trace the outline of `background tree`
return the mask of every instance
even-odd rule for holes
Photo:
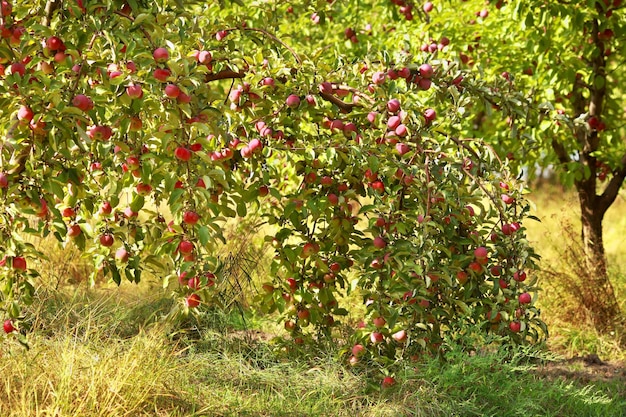
[[[581,237],[586,259],[588,279],[591,296],[581,301],[592,312],[595,325],[600,330],[610,330],[621,313],[608,274],[602,234],[603,217],[618,195],[626,176],[626,147],[624,143],[624,94],[620,71],[626,53],[624,8],[620,0],[607,1],[499,1],[495,2],[469,1],[436,2],[434,9],[429,13],[429,30],[447,34],[458,58],[466,68],[473,67],[499,84],[491,99],[473,105],[474,128],[466,132],[468,136],[489,133],[490,141],[502,155],[507,155],[534,176],[535,166],[552,167],[558,172],[561,184],[574,187],[578,195],[581,213]],[[527,110],[514,112],[504,120],[493,111],[507,106],[496,97],[511,88],[525,90],[527,99],[521,101]]]

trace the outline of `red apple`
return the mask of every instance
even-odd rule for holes
[[[428,124],[436,119],[436,112],[434,109],[430,108],[428,109],[426,109],[423,114],[425,119]]]
[[[387,245],[386,241],[381,236],[377,236],[373,241],[373,244],[376,248],[381,249],[385,248]]]
[[[532,296],[528,293],[526,292],[519,295],[518,300],[520,304],[530,304],[532,300]]]
[[[373,319],[373,321],[374,325],[378,328],[381,328],[385,326],[386,324],[386,320],[382,317],[377,317]]]
[[[134,99],[140,99],[143,95],[143,93],[141,85],[131,84],[130,85],[126,87],[126,92],[128,96]]]
[[[115,254],[115,258],[121,262],[125,263],[128,262],[130,254],[124,247],[122,247],[118,249]]]
[[[185,298],[185,302],[186,306],[190,308],[194,308],[200,305],[201,301],[201,299],[199,295],[195,293],[194,293]]]
[[[384,338],[384,336],[382,333],[378,332],[372,332],[370,335],[370,341],[374,344],[380,343],[383,342]]]
[[[397,332],[393,334],[392,333],[392,338],[398,342],[401,343],[405,342],[407,339],[407,334],[405,330],[401,330]]]
[[[111,202],[106,201],[104,202],[103,202],[100,209],[99,208],[99,213],[102,215],[107,215],[111,213],[112,211],[112,207],[110,203]]]
[[[111,247],[114,243],[114,237],[113,235],[109,233],[105,233],[100,236],[99,240],[101,245],[105,247]]]
[[[0,188],[7,188],[9,183],[9,179],[6,173],[4,172],[0,172]]]
[[[3,326],[4,332],[7,334],[12,333],[15,329],[13,325],[13,323],[11,319],[8,319],[4,321]]]
[[[433,73],[433,69],[431,65],[425,63],[420,66],[419,69],[420,76],[424,78],[429,79],[432,77]]]
[[[165,95],[170,98],[176,98],[181,94],[181,90],[180,89],[177,85],[173,84],[169,84],[165,87],[164,91]]]
[[[92,110],[94,108],[94,104],[92,100],[87,96],[83,94],[79,94],[74,97],[72,101],[72,105],[76,107],[85,112]]]
[[[33,119],[34,115],[34,113],[30,107],[24,105],[19,108],[17,116],[19,121],[25,124],[27,124]]]
[[[16,62],[11,64],[10,69],[11,67],[11,73],[14,74],[18,74],[23,77],[25,75],[26,69],[24,64],[20,62]]]
[[[356,357],[358,357],[362,355],[366,350],[364,346],[360,344],[355,344],[352,349],[352,355]]]
[[[190,254],[193,252],[194,248],[194,244],[191,242],[186,240],[182,240],[179,244],[178,249],[182,254]]]
[[[309,310],[305,309],[302,309],[298,311],[297,316],[300,320],[307,320],[310,318],[310,314]]]
[[[24,257],[21,257],[17,256],[19,257],[14,257],[12,260],[12,265],[13,269],[20,270],[26,270],[27,266],[26,261]]]
[[[180,146],[176,148],[174,153],[176,158],[184,162],[189,161],[192,155],[192,152],[188,149]]]
[[[298,107],[300,103],[300,99],[297,95],[293,94],[292,94],[288,96],[286,100],[286,105],[289,107],[293,108],[297,108]]]
[[[394,99],[389,100],[387,103],[387,108],[389,112],[393,113],[397,113],[400,109],[401,105],[399,100],[394,98]]]
[[[512,332],[517,333],[521,330],[521,323],[518,321],[514,321],[509,323],[509,328]]]
[[[167,78],[171,76],[171,71],[167,69],[158,68],[154,70],[153,75],[154,78],[161,82],[166,82]]]
[[[394,385],[395,385],[396,382],[394,378],[388,376],[384,378],[382,382],[382,387],[385,388],[389,388]]]
[[[190,211],[186,211],[183,215],[183,222],[184,222],[190,225],[194,225],[198,223],[200,216],[199,214],[193,211],[189,210]]]
[[[474,250],[474,255],[476,259],[483,259],[487,258],[488,254],[488,252],[486,248],[484,247],[479,247]]]
[[[513,278],[515,281],[522,282],[526,280],[527,276],[527,274],[523,271],[516,271],[513,276]]]
[[[162,63],[166,62],[169,58],[169,53],[167,49],[162,47],[158,47],[160,48],[155,49],[153,53],[153,57],[157,63]]]

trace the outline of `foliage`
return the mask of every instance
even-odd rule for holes
[[[368,308],[363,327],[355,331],[355,343],[367,345],[367,356],[384,367],[401,357],[439,351],[444,335],[466,325],[506,336],[512,344],[542,339],[546,329],[535,306],[537,287],[532,271],[537,257],[525,238],[522,220],[529,215],[522,188],[493,150],[480,139],[467,138],[467,108],[483,100],[499,100],[507,110],[524,98],[513,89],[502,90],[463,70],[441,37],[441,50],[421,52],[404,31],[394,31],[396,8],[385,8],[377,21],[381,1],[360,9],[374,22],[364,29],[337,30],[359,2],[286,5],[281,2],[202,2],[184,7],[174,2],[35,2],[15,4],[3,17],[7,40],[0,48],[6,70],[1,82],[2,131],[6,138],[2,148],[2,271],[4,303],[9,319],[21,318],[20,306],[31,301],[39,273],[30,261],[46,256],[26,240],[25,235],[55,236],[62,245],[74,245],[92,259],[97,270],[119,284],[123,279],[137,283],[146,270],[163,277],[164,287],[177,280],[177,308],[184,312],[219,301],[218,291],[224,282],[224,262],[216,256],[227,220],[257,213],[277,231],[266,239],[276,248],[271,277],[257,303],[268,311],[280,311],[296,345],[329,337],[348,311],[338,303],[338,295],[359,289]]]

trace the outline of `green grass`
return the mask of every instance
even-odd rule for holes
[[[626,415],[626,393],[623,379],[601,383],[586,383],[543,376],[538,373],[539,364],[554,355],[538,352],[520,352],[510,360],[510,354],[493,351],[472,356],[453,351],[445,362],[431,358],[398,366],[396,388],[380,390],[380,379],[370,378],[359,368],[348,368],[338,361],[335,350],[297,355],[289,354],[254,329],[242,331],[243,321],[239,314],[208,314],[197,319],[164,321],[157,318],[168,311],[171,302],[165,293],[124,284],[120,289],[98,291],[52,292],[39,298],[31,310],[37,317],[30,338],[30,351],[13,342],[4,343],[0,365],[0,415],[5,417],[68,416],[420,416],[618,416]],[[244,322],[259,328],[275,328],[261,318],[250,316]]]
[[[565,290],[565,282],[572,279],[584,289],[586,276],[584,271],[579,268],[580,264],[566,255],[567,249],[573,247],[576,254],[580,233],[580,209],[575,191],[567,191],[555,186],[545,186],[530,194],[529,198],[536,207],[533,214],[540,218],[541,222],[529,221],[525,223],[529,239],[542,258],[540,268],[544,271],[549,270],[553,273],[541,272],[541,284],[546,290],[540,294],[539,303],[543,311],[543,318],[549,326],[551,335],[549,342],[551,348],[567,356],[591,354],[597,354],[606,360],[618,360],[626,363],[626,327],[616,327],[612,332],[601,334],[595,331],[575,294]],[[626,197],[621,193],[607,212],[604,219],[604,241],[609,270],[610,280],[623,314],[626,313],[626,264],[621,260],[626,259],[626,236],[623,232],[626,228]],[[626,316],[621,322],[626,323]]]

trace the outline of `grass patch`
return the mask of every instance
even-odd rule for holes
[[[332,350],[292,358],[266,337],[268,325],[262,318],[248,315],[245,320],[237,313],[209,313],[196,319],[166,321],[154,319],[168,310],[169,294],[144,294],[141,287],[122,286],[119,290],[58,292],[46,298],[42,296],[32,310],[38,314],[30,337],[31,347],[28,351],[11,342],[4,343],[0,371],[4,377],[0,383],[0,415],[8,417],[65,416],[337,416],[618,416],[626,415],[626,399],[623,379],[583,380],[540,371],[552,356],[534,351],[505,352],[491,351],[471,356],[458,350],[449,354],[446,361],[425,357],[421,362],[398,364],[395,388],[381,390],[379,380],[371,380],[358,368],[347,368]],[[571,364],[572,373],[582,364]]]

